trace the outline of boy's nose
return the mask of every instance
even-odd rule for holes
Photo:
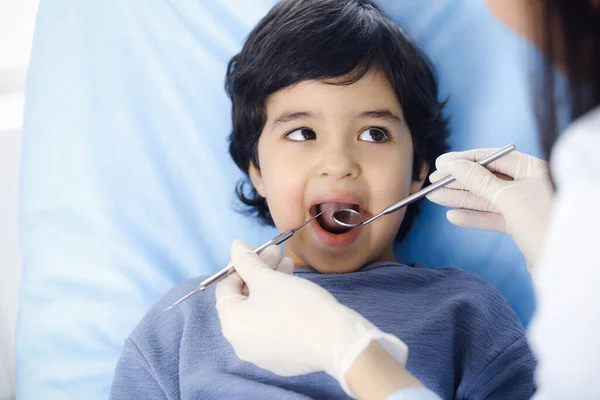
[[[357,177],[360,173],[360,167],[357,159],[355,158],[350,150],[341,148],[337,149],[332,149],[330,148],[323,151],[319,171],[319,176],[328,176],[335,179],[340,179],[348,177],[353,178]]]

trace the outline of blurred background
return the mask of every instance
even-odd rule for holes
[[[36,14],[39,0],[0,0],[0,399],[14,399],[14,328],[17,309],[17,292],[20,275],[20,264],[18,246],[17,219],[19,187],[18,182],[19,177],[20,147],[24,99],[24,89]]]

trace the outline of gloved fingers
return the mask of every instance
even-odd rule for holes
[[[451,189],[446,187],[435,190],[426,196],[431,201],[440,205],[447,207],[462,209],[467,209],[486,212],[500,212],[497,208],[487,200],[468,191]]]
[[[463,227],[490,231],[507,232],[506,221],[502,214],[496,213],[467,210],[449,210],[446,215],[448,220],[455,225]]]
[[[233,242],[231,249],[231,259],[236,271],[244,282],[250,287],[259,283],[263,275],[273,272],[270,266],[264,262],[260,256],[253,252],[250,246],[249,246],[243,242],[237,240]]]
[[[275,269],[280,261],[282,257],[281,251],[279,246],[275,245],[271,245],[261,252],[260,257],[263,261],[273,269]]]
[[[249,294],[248,287],[237,272],[222,280],[221,283],[225,282],[225,287],[220,290],[232,290],[235,286],[235,295],[240,295],[246,298]],[[268,266],[272,269],[277,269],[282,255],[279,246],[273,245],[263,250],[259,256],[264,262]],[[244,246],[249,250],[251,246]],[[217,287],[217,294],[219,291],[219,284]],[[217,295],[217,302],[219,298]]]
[[[433,172],[429,177],[429,181],[433,184],[445,178],[450,175],[447,171],[443,170],[439,170]],[[454,180],[443,187],[443,188],[460,190],[464,190],[463,184],[459,181]],[[504,181],[512,181],[513,178],[503,174],[495,172],[494,175],[498,178]]]
[[[525,166],[520,170],[521,174],[514,179],[521,179],[525,177],[541,177],[539,176],[549,177],[549,166],[547,161],[539,159],[535,157],[529,156],[525,156],[528,158],[521,163]]]
[[[315,369],[310,366],[305,366],[297,364],[291,365],[288,363],[283,363],[279,360],[261,359],[250,359],[243,354],[239,354],[239,358],[244,361],[251,362],[263,369],[268,370],[274,372],[278,375],[284,377],[289,377],[308,374],[308,373],[315,372]]]
[[[216,300],[217,304],[220,302],[237,303],[245,299],[243,292],[244,283],[240,276],[236,272],[228,276],[220,281],[217,285],[216,290]]]
[[[435,171],[429,175],[429,180],[432,184],[437,182],[449,176],[449,173],[445,170],[437,170]],[[455,180],[455,181],[451,182],[444,186],[445,188],[462,190],[462,184],[459,182]]]
[[[496,197],[506,185],[513,182],[507,182],[498,178],[491,172],[481,165],[465,160],[457,160],[447,163],[448,172],[453,176],[461,183],[464,189],[493,203],[496,199]],[[498,203],[493,206],[499,207]]]
[[[295,267],[294,261],[291,258],[287,257],[283,257],[279,262],[277,266],[276,271],[284,273],[288,275],[292,275],[294,271]]]
[[[486,165],[486,168],[491,171],[500,173],[516,179],[522,179],[532,175],[529,175],[533,173],[537,173],[537,169],[528,169],[527,164],[533,160],[542,161],[538,159],[522,153],[513,151]],[[500,149],[490,149],[479,149],[460,152],[452,152],[444,154],[437,158],[436,163],[436,169],[445,172],[448,176],[447,164],[452,161],[461,160],[465,160],[475,162]]]
[[[216,302],[215,304],[223,335],[227,340],[231,342],[232,338],[239,338],[240,326],[246,325],[240,320],[247,314],[243,306],[248,296],[243,294],[247,287],[237,273],[232,273],[217,284],[216,293]]]

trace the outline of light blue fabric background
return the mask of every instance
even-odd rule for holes
[[[124,340],[151,305],[171,287],[188,278],[211,273],[227,263],[231,240],[242,239],[257,246],[276,232],[233,212],[233,186],[241,175],[229,158],[226,138],[230,129],[230,104],[223,90],[225,64],[240,48],[246,35],[274,2],[270,0],[105,0],[101,1],[57,0],[41,1],[28,78],[23,141],[20,223],[23,269],[16,346],[18,393],[20,399],[100,399],[108,396],[113,371]],[[521,151],[538,154],[530,105],[527,62],[529,46],[496,21],[478,0],[450,0],[406,1],[388,0],[379,2],[425,50],[436,64],[443,96],[451,95],[448,110],[452,120],[452,143],[455,149],[496,146],[514,142]],[[523,260],[509,237],[456,228],[444,220],[444,209],[428,204],[408,239],[397,249],[401,261],[460,267],[473,271],[500,289],[525,323],[533,311],[533,299]]]

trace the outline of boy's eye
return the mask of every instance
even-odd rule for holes
[[[370,142],[381,143],[387,141],[390,137],[389,133],[383,128],[368,128],[360,132],[359,139]]]
[[[313,130],[306,128],[300,128],[302,129],[297,129],[286,134],[286,138],[293,141],[303,141],[312,140],[316,139],[316,134]]]

